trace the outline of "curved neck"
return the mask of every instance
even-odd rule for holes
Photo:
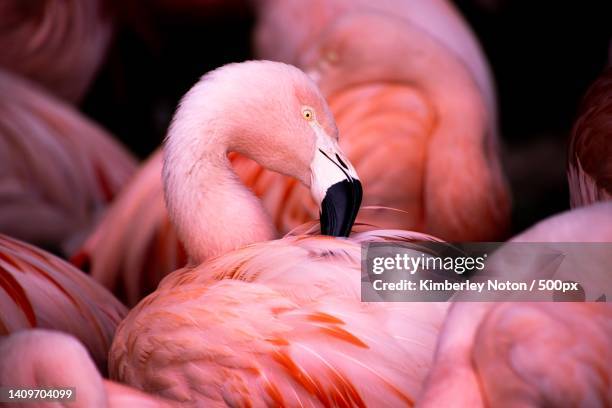
[[[244,186],[233,170],[227,155],[235,134],[232,129],[221,125],[215,119],[220,113],[198,104],[198,89],[194,88],[183,101],[175,117],[164,146],[164,164],[163,173],[166,201],[170,217],[186,249],[192,263],[197,264],[209,258],[220,255],[252,243],[274,239],[277,235],[270,218],[259,200],[249,189]],[[249,136],[241,134],[241,138]]]

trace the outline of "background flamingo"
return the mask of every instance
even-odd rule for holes
[[[166,407],[171,405],[159,399],[149,396],[131,388],[103,379],[97,370],[87,351],[77,339],[67,334],[48,330],[37,329],[24,331],[0,338],[0,355],[4,356],[0,364],[0,383],[13,388],[72,387],[76,388],[75,401],[65,401],[61,404],[80,408],[109,407]],[[47,406],[48,402],[39,404],[28,404],[32,406]],[[24,403],[6,404],[6,406],[22,406]]]
[[[506,404],[573,406],[606,406],[611,399],[609,385],[612,374],[608,365],[602,362],[610,359],[610,336],[612,332],[612,309],[607,303],[545,303],[523,304],[456,303],[451,308],[438,342],[435,361],[420,406],[440,406],[452,402],[472,406],[485,406],[493,401],[502,401]],[[570,144],[568,180],[570,184],[572,204],[587,206],[547,218],[511,240],[515,242],[551,242],[553,247],[557,242],[612,242],[612,203],[608,202],[587,205],[595,199],[606,199],[605,194],[597,193],[597,184],[581,166],[583,160],[592,169],[604,169],[607,162],[605,144],[607,120],[605,115],[606,93],[600,90],[608,84],[605,80],[599,80],[589,91],[585,100],[582,116],[577,121]],[[584,259],[583,265],[594,264],[590,269],[608,264],[609,260]],[[591,288],[585,288],[586,301],[606,301],[606,297],[589,297]],[[602,173],[595,172],[595,180],[600,181]],[[601,282],[599,288],[608,286],[608,282]]]
[[[609,384],[612,373],[606,361],[610,361],[610,340],[612,332],[612,308],[606,303],[505,303],[497,304],[477,303],[455,303],[450,309],[438,342],[435,360],[420,402],[423,407],[434,407],[455,404],[462,406],[487,406],[495,401],[509,405],[606,406],[610,400]],[[560,214],[545,220],[513,239],[517,242],[608,242],[612,241],[612,203],[601,203]]]
[[[568,159],[568,174],[572,207],[587,205],[596,201],[612,199],[612,67],[608,67],[597,80],[588,90],[583,100],[579,116],[574,126],[569,145]]]
[[[278,405],[343,404],[412,404],[428,366],[436,333],[445,311],[443,304],[363,304],[359,300],[361,241],[376,239],[407,239],[425,236],[398,231],[375,231],[344,240],[318,236],[296,236],[270,241],[277,234],[261,205],[236,178],[225,156],[227,150],[236,150],[306,183],[322,206],[321,226],[334,235],[343,235],[353,222],[352,208],[359,205],[356,174],[338,148],[333,120],[322,97],[306,76],[294,67],[272,62],[249,62],[226,66],[206,75],[182,100],[166,140],[164,172],[165,192],[171,217],[195,267],[182,268],[164,279],[156,291],[138,304],[121,325],[113,342],[109,367],[112,378],[187,404]],[[255,92],[228,86],[237,81],[248,84]]]
[[[298,64],[307,53],[321,41],[321,35],[328,31],[343,16],[353,13],[373,12],[380,15],[390,15],[402,18],[406,23],[414,25],[439,42],[449,51],[467,65],[485,98],[495,121],[496,109],[495,92],[489,67],[476,38],[456,8],[451,2],[444,0],[425,1],[417,0],[400,1],[396,0],[385,0],[374,3],[362,0],[335,0],[331,1],[317,0],[307,9],[303,8],[298,0],[281,1],[277,0],[254,0],[258,19],[255,34],[255,46],[258,54],[263,58]]]
[[[135,170],[135,160],[105,130],[85,118],[81,114],[28,81],[0,70],[0,176],[0,231],[59,253],[72,253],[95,223],[102,212]]]
[[[63,1],[47,0],[36,1],[4,0],[0,6],[0,66],[38,82],[54,94],[70,102],[77,102],[82,99],[102,61],[111,40],[112,28],[111,14],[107,3],[101,0],[67,0]]]
[[[107,355],[116,327],[128,311],[103,287],[66,262],[46,252],[14,239],[0,235],[0,335],[6,335],[26,329],[35,328],[44,328],[62,331],[73,335],[83,343],[102,372],[106,371]]]

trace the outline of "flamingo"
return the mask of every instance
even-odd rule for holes
[[[49,0],[34,1],[4,0],[0,5],[0,66],[38,82],[54,94],[69,102],[77,102],[82,99],[104,57],[111,40],[113,30],[111,16],[107,6],[102,0],[65,0],[61,1]]]
[[[407,22],[388,15],[396,3],[388,2],[372,5],[379,13],[350,12],[369,8],[358,2],[315,2],[305,10],[301,1],[276,2],[258,2],[260,20],[256,32],[258,53],[273,59],[295,60],[317,77],[343,135],[341,146],[362,176],[366,186],[364,203],[381,210],[361,215],[361,221],[393,228],[432,231],[438,236],[457,239],[493,239],[503,233],[508,223],[509,199],[495,150],[496,104],[488,67],[473,37],[455,10],[445,2],[408,2],[400,9]],[[186,263],[163,204],[161,181],[161,152],[157,151],[139,172],[74,258],[77,266],[89,268],[92,275],[129,305],[134,305],[154,288],[163,276]],[[262,201],[279,231],[285,233],[317,216],[317,206],[304,186],[292,179],[267,170],[248,158],[237,154],[231,156],[232,165],[241,179]],[[345,52],[342,60],[326,63],[327,55],[339,55],[338,46]],[[389,58],[381,55],[421,55],[422,59]],[[381,72],[365,72],[374,65],[383,67]],[[399,208],[403,211],[387,212],[383,207]],[[306,49],[304,56],[296,57],[297,50]],[[370,43],[375,38],[381,38],[381,44]],[[367,79],[368,84],[354,84]],[[290,53],[284,45],[293,47]]]
[[[42,250],[20,241],[0,234],[0,332],[1,336],[32,328],[53,329],[71,334],[83,343],[100,369],[106,373],[107,355],[116,327],[127,313],[127,309],[102,286],[66,262]]]
[[[608,67],[588,90],[584,98],[579,116],[574,126],[568,149],[568,173],[571,203],[572,207],[587,205],[599,200],[610,200],[612,196],[612,146],[610,142],[612,135],[612,67]]]
[[[424,407],[455,406],[483,407],[500,404],[506,406],[548,406],[569,407],[578,406],[607,407],[611,398],[609,386],[611,371],[608,363],[612,357],[610,350],[610,336],[612,332],[612,311],[606,303],[562,303],[502,303],[491,305],[484,303],[457,303],[450,311],[437,347],[436,359],[427,382],[426,389],[417,406]]]
[[[485,407],[493,401],[504,401],[505,405],[554,406],[607,406],[611,398],[609,384],[612,373],[607,362],[611,360],[610,341],[612,333],[612,308],[606,303],[543,303],[455,303],[450,309],[436,347],[436,356],[423,393],[420,398],[420,407],[433,407],[455,404],[478,407]],[[610,85],[609,70],[588,92],[584,102],[582,115],[575,124],[568,155],[568,174],[573,210],[547,218],[514,238],[513,242],[612,242],[612,202],[593,203],[606,198],[605,186],[606,150],[606,92]],[[590,300],[601,300],[597,293]],[[610,260],[605,260],[599,264],[608,265]]]
[[[4,356],[0,364],[0,383],[11,388],[38,388],[45,387],[60,388],[69,387],[74,388],[74,400],[64,400],[64,404],[78,408],[108,407],[112,408],[127,407],[171,407],[171,404],[128,387],[103,379],[97,370],[87,351],[77,339],[67,334],[55,331],[40,329],[34,329],[20,332],[0,338],[0,355]],[[28,406],[48,406],[42,402],[40,405],[31,404]],[[8,405],[20,407],[22,403],[8,404]]]
[[[611,360],[612,308],[606,303],[468,303],[458,302],[451,306],[438,340],[435,359],[419,401],[422,408],[452,405],[482,407],[501,401],[510,406],[607,406],[611,398],[609,385],[612,372],[607,362]],[[561,242],[612,242],[612,202],[602,202],[582,207],[548,218],[510,240],[516,242],[556,243]],[[609,257],[598,264],[609,265]],[[585,197],[584,193],[578,189],[578,197]],[[586,300],[602,300],[594,297]],[[585,261],[598,263],[592,259]]]
[[[328,236],[294,235],[279,239],[272,222],[257,198],[239,181],[227,158],[227,151],[236,151],[267,167],[294,177],[310,188],[321,209],[321,232],[334,236],[348,236],[360,203],[360,183],[352,165],[338,147],[336,126],[324,100],[310,79],[295,67],[271,61],[253,61],[225,66],[205,75],[182,99],[165,140],[163,172],[164,190],[170,217],[189,255],[190,265],[167,276],[153,293],[141,301],[119,326],[109,356],[110,378],[190,406],[335,405],[411,405],[429,365],[438,328],[445,313],[444,304],[407,304],[361,303],[360,298],[361,242],[372,240],[425,238],[423,234],[400,231],[368,231],[344,240]]]
[[[0,184],[0,231],[62,254],[72,253],[81,243],[106,207],[135,171],[136,161],[106,131],[84,117],[70,106],[53,97],[32,83],[0,69],[0,172],[2,176]]]

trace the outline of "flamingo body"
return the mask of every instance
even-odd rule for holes
[[[438,341],[435,358],[419,405],[425,407],[445,406],[451,403],[479,407],[501,402],[508,406],[607,406],[612,396],[609,384],[612,373],[609,366],[612,332],[612,309],[608,303],[593,303],[593,288],[586,287],[587,303],[455,303],[450,308]],[[545,220],[514,238],[513,242],[549,242],[552,249],[557,242],[610,242],[612,238],[612,203],[601,203],[563,213]],[[608,265],[610,260],[609,254],[604,260],[585,259],[578,265]],[[609,274],[605,274],[600,285],[609,286]]]
[[[4,356],[0,364],[0,383],[15,389],[24,388],[40,388],[44,387],[61,388],[68,387],[73,388],[74,398],[62,402],[78,408],[87,408],[153,407],[168,407],[172,405],[125,386],[103,379],[97,370],[87,351],[77,339],[67,334],[49,330],[35,329],[13,334],[0,339],[0,355]],[[48,402],[35,402],[27,405],[34,407],[48,407]],[[16,403],[6,405],[18,407],[24,403]]]
[[[15,239],[0,235],[0,335],[6,335],[26,329],[37,328],[53,329],[71,334],[80,340],[87,348],[94,360],[102,370],[106,371],[107,355],[116,327],[128,311],[107,290],[71,265],[52,255]]]
[[[322,237],[296,236],[249,246],[214,259],[198,267],[179,270],[167,276],[156,291],[140,302],[119,328],[110,355],[111,378],[189,405],[324,405],[329,404],[387,406],[412,405],[428,368],[437,332],[445,313],[445,304],[404,304],[362,303],[360,299],[361,240],[373,239],[366,233],[345,241]],[[386,235],[386,239],[399,239],[407,236],[400,231]],[[376,231],[371,233],[385,238],[385,232]]]
[[[0,71],[0,209],[0,232],[25,240],[60,253],[70,253],[80,244],[106,207],[135,170],[135,160],[108,133],[73,109],[29,82],[4,71]]]

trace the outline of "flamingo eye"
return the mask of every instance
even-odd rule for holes
[[[312,121],[314,118],[314,111],[310,108],[303,108],[302,110],[302,114],[305,120],[306,119],[308,121]]]

